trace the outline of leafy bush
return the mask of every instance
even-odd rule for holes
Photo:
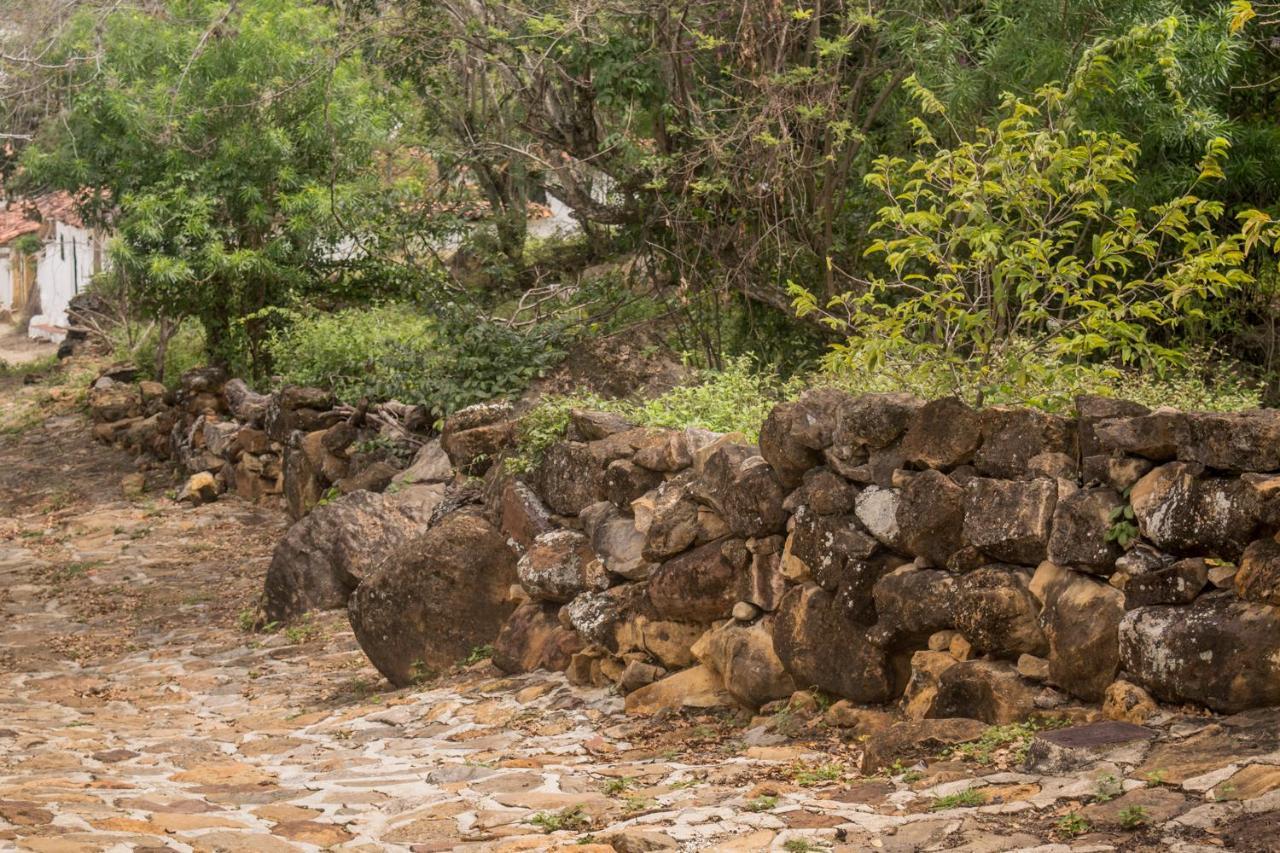
[[[163,375],[157,375],[156,358],[158,335],[154,324],[144,325],[131,321],[114,326],[109,333],[113,350],[119,358],[125,358],[136,364],[147,378],[175,387],[184,371],[207,364],[204,329],[198,322],[188,319],[182,323],[169,339],[164,355]]]
[[[729,362],[724,371],[704,371],[696,383],[676,387],[650,400],[608,400],[589,394],[547,396],[521,419],[519,441],[521,453],[509,463],[515,470],[527,470],[535,464],[545,449],[564,436],[572,409],[615,412],[640,426],[667,428],[701,428],[724,433],[739,432],[752,442],[757,441],[759,429],[769,412],[777,403],[795,396],[804,386],[797,380],[783,384],[770,373],[756,369],[748,358],[740,357]]]
[[[436,329],[431,319],[403,306],[388,306],[374,309],[351,309],[330,313],[294,314],[289,324],[272,335],[268,347],[279,375],[287,383],[330,388],[342,401],[354,403],[362,397],[403,399],[402,385],[411,378],[398,376],[389,363],[392,353],[413,352],[429,357],[436,349]]]
[[[609,400],[590,394],[546,396],[520,420],[519,454],[507,463],[516,471],[530,470],[546,448],[564,436],[573,409],[614,412],[640,426],[675,428],[699,427],[718,432],[739,432],[752,442],[758,441],[758,431],[772,408],[812,387],[833,387],[851,394],[906,391],[928,400],[968,391],[954,385],[954,375],[942,364],[893,356],[870,369],[851,369],[840,363],[835,369],[783,381],[769,371],[758,369],[746,356],[730,361],[724,371],[704,371],[694,384],[679,386],[651,400]],[[1029,406],[1056,413],[1073,414],[1075,397],[1083,393],[1127,399],[1152,407],[1171,406],[1187,410],[1232,411],[1260,406],[1260,390],[1231,363],[1204,351],[1190,351],[1177,366],[1169,366],[1163,373],[1138,371],[1115,366],[1064,365],[1043,358],[1033,371],[1014,370],[990,385],[985,403]]]
[[[1211,352],[1192,349],[1182,354],[1178,362],[1158,370],[1139,370],[1115,364],[1064,363],[1053,358],[1026,352],[987,371],[983,379],[985,404],[1025,405],[1056,413],[1073,413],[1075,397],[1083,393],[1127,399],[1152,407],[1171,406],[1186,410],[1233,411],[1261,406],[1261,389],[1238,364]],[[873,367],[856,367],[844,362],[827,363],[826,370],[811,380],[815,384],[831,385],[851,393],[907,391],[926,399],[955,395],[972,400],[978,393],[978,378],[955,374],[942,362],[916,359],[908,354],[890,352]]]
[[[827,363],[865,370],[895,356],[950,372],[952,392],[964,392],[979,406],[1012,380],[1014,387],[1051,383],[1061,370],[1090,372],[1097,363],[1160,370],[1181,365],[1181,352],[1167,342],[1205,319],[1205,307],[1253,280],[1241,267],[1251,243],[1247,231],[1221,236],[1217,230],[1225,205],[1187,193],[1142,211],[1115,203],[1113,196],[1133,182],[1139,147],[1118,134],[1081,129],[1071,109],[1073,92],[1045,86],[1030,103],[1008,96],[996,127],[976,129],[972,141],[942,147],[919,118],[914,124],[923,153],[911,160],[881,156],[864,180],[882,194],[883,207],[872,230],[882,236],[867,251],[881,257],[887,274],[872,276],[861,289],[836,296],[822,304],[804,288],[791,287],[800,315],[818,315],[849,338],[829,354]],[[1198,182],[1221,177],[1227,140],[1213,139],[1200,164]],[[918,91],[927,112],[943,112],[929,93]],[[1267,217],[1252,211],[1241,217],[1263,229]]]
[[[343,402],[353,403],[364,397],[426,405],[438,419],[469,404],[518,393],[563,356],[554,336],[545,330],[523,331],[481,319],[459,306],[446,306],[432,317],[406,306],[387,306],[373,309],[349,309],[329,314],[293,315],[293,322],[270,337],[269,350],[284,382],[331,388]]]

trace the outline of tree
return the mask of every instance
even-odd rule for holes
[[[1018,380],[1029,371],[1069,369],[1070,365],[1119,363],[1159,369],[1182,355],[1162,340],[1185,340],[1186,327],[1204,318],[1206,306],[1253,281],[1240,266],[1258,236],[1220,233],[1224,204],[1187,192],[1140,211],[1117,200],[1118,191],[1134,181],[1139,147],[1120,135],[1082,128],[1071,112],[1068,92],[1047,86],[1030,102],[1008,95],[998,125],[978,128],[969,140],[943,147],[934,139],[923,119],[913,121],[921,153],[912,158],[879,157],[864,180],[883,199],[868,254],[881,258],[887,274],[866,279],[860,288],[822,303],[804,288],[792,287],[800,313],[821,316],[849,338],[829,356],[834,367],[858,369],[904,353],[912,362],[942,365],[952,372],[954,390],[973,389],[978,405],[992,384]],[[1227,141],[1214,139],[1201,160],[1198,183],[1221,178]],[[1268,222],[1256,212],[1245,217],[1255,231]],[[927,91],[916,89],[925,106],[940,109]]]
[[[57,117],[45,122],[21,158],[20,185],[83,191],[86,214],[112,225],[117,235],[111,247],[114,274],[142,310],[172,325],[189,316],[202,323],[210,356],[221,363],[246,358],[260,370],[266,311],[305,293],[360,284],[361,265],[370,258],[355,245],[366,233],[369,208],[395,206],[404,187],[382,173],[403,123],[393,96],[359,58],[343,50],[331,13],[322,7],[292,0],[170,0],[154,11],[117,5],[107,13],[83,12],[73,18],[50,53],[66,103]]]

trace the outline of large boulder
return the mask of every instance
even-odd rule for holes
[[[974,465],[981,474],[994,478],[1019,479],[1026,477],[1032,459],[1047,454],[1061,454],[1074,458],[1076,454],[1076,434],[1074,422],[1063,417],[1021,407],[995,406],[982,410],[982,443],[974,459]]]
[[[1119,646],[1122,665],[1134,680],[1164,702],[1194,702],[1223,713],[1235,713],[1252,708],[1280,705],[1280,611],[1271,606],[1238,601],[1228,594],[1201,597],[1191,606],[1159,606],[1139,608],[1128,612],[1119,625]]]
[[[982,415],[956,398],[943,398],[926,404],[914,413],[901,443],[901,452],[907,462],[920,468],[949,469],[972,461],[982,441]]]
[[[1130,499],[1141,535],[1162,550],[1188,556],[1202,555],[1237,560],[1245,548],[1256,536],[1264,510],[1257,492],[1248,484],[1238,478],[1210,478],[1201,476],[1196,466],[1174,461],[1146,474],[1131,490]]]
[[[103,382],[102,387],[92,387],[87,394],[87,403],[90,414],[95,423],[107,423],[140,416],[142,412],[142,402],[137,386],[112,381],[109,385]]]
[[[562,609],[562,614],[572,628],[587,641],[611,650],[617,650],[619,632],[622,626],[642,616],[646,618],[653,613],[646,594],[646,584],[634,583],[616,586],[602,592],[588,592],[580,595]]]
[[[692,430],[681,431],[671,430],[650,432],[634,454],[635,464],[655,473],[676,473],[688,468],[693,464],[691,436],[700,431]]]
[[[501,486],[496,515],[501,529],[506,534],[522,549],[528,549],[538,536],[556,529],[551,519],[549,510],[533,490],[525,483],[515,479],[507,479]]]
[[[626,713],[643,716],[656,714],[660,712],[701,711],[712,708],[732,708],[735,703],[731,695],[724,689],[720,674],[705,666],[696,666],[669,676],[635,690],[627,695],[625,705]]]
[[[517,563],[517,574],[521,584],[534,600],[567,603],[583,592],[604,590],[610,586],[606,571],[592,550],[588,538],[576,531],[561,529],[539,535]]]
[[[926,404],[921,399],[905,393],[872,393],[845,399],[838,408],[836,427],[832,436],[832,448],[844,452],[840,458],[849,461],[869,451],[882,449],[892,444],[902,435],[916,414]]]
[[[782,403],[773,408],[761,426],[759,443],[761,455],[773,469],[783,487],[790,489],[799,485],[805,473],[821,463],[820,449],[810,448],[800,441],[793,429],[793,421],[803,417],[797,403]]]
[[[1159,461],[1175,459],[1225,472],[1265,472],[1280,469],[1280,411],[1269,409],[1230,413],[1187,413],[1161,409],[1149,414],[1102,421],[1095,428],[1101,448],[1135,454]]]
[[[700,533],[699,519],[701,506],[689,493],[689,475],[682,476],[666,482],[632,503],[637,530],[645,535],[643,558],[652,562],[664,560],[685,551],[699,539]]]
[[[536,474],[540,494],[552,510],[563,515],[576,515],[589,506],[607,498],[605,471],[613,461],[627,457],[633,451],[620,434],[608,438],[587,442],[562,441],[552,445],[544,454]]]
[[[659,617],[666,620],[708,623],[729,616],[736,599],[735,592],[739,572],[745,568],[746,551],[741,540],[724,540],[709,543],[663,563],[649,576],[648,597]]]
[[[701,663],[720,673],[726,690],[743,706],[757,708],[770,701],[790,696],[796,689],[796,684],[775,652],[771,626],[767,618],[746,626],[730,621],[710,630],[693,649]]]
[[[659,472],[645,468],[628,459],[617,459],[607,466],[604,476],[604,488],[607,499],[620,509],[628,509],[632,502],[640,498],[648,492],[658,487],[663,482],[663,475]]]
[[[463,510],[446,516],[425,532],[404,542],[361,582],[349,601],[349,616],[357,641],[376,668],[396,686],[405,686],[463,660],[476,647],[492,644],[514,608],[509,589],[516,580],[516,556],[503,535],[480,515]]]
[[[1053,517],[1052,533],[1048,545],[1047,558],[1054,563],[1101,575],[1109,575],[1114,570],[1115,562],[1123,553],[1119,545],[1110,534],[1113,525],[1112,513],[1124,504],[1119,495],[1109,488],[1102,487],[1079,490],[1058,500]]]
[[[1126,577],[1123,586],[1126,609],[1163,604],[1188,604],[1198,597],[1208,582],[1208,565],[1203,558],[1187,558],[1175,562],[1169,566]]]
[[[898,521],[898,511],[901,501],[901,493],[899,489],[870,485],[857,494],[855,501],[855,513],[858,520],[866,530],[885,546],[895,551],[903,551],[903,537]]]
[[[672,622],[652,619],[643,614],[632,613],[614,623],[612,648],[621,656],[639,652],[667,669],[681,669],[692,665],[695,661],[693,647],[706,631],[706,624]]]
[[[308,456],[300,447],[291,446],[284,449],[283,476],[284,492],[288,514],[295,521],[301,519],[316,507],[324,496],[329,484],[318,469],[313,465]]]
[[[535,602],[526,602],[518,607],[505,622],[494,644],[493,662],[499,669],[509,673],[529,672],[536,670],[563,671],[568,668],[572,656],[583,649],[584,643],[577,633],[561,625],[557,615],[558,608],[553,605]]]
[[[1234,472],[1267,472],[1280,469],[1280,410],[1260,409],[1245,412],[1223,413],[1195,413],[1186,415],[1185,442],[1179,449],[1178,458],[1183,461],[1197,462],[1213,469]]]
[[[784,504],[784,509],[793,513],[800,507],[805,507],[820,515],[841,515],[853,512],[858,494],[857,487],[825,466],[811,469],[805,473],[802,484],[788,496]]]
[[[1077,421],[1079,434],[1080,455],[1084,458],[1097,455],[1106,455],[1109,448],[1104,447],[1096,432],[1097,425],[1109,419],[1134,417],[1148,414],[1150,410],[1142,405],[1128,401],[1094,395],[1081,395],[1076,398]]]
[[[334,402],[333,394],[323,389],[298,386],[285,386],[271,395],[262,420],[264,429],[272,440],[283,444],[290,441],[295,431],[307,432],[325,428],[341,418],[328,412]]]
[[[405,485],[448,482],[453,479],[454,474],[452,464],[444,450],[439,439],[434,439],[422,445],[416,453],[409,466],[395,475],[392,482],[396,484]]]
[[[441,434],[441,445],[455,469],[471,474],[483,474],[515,438],[515,425],[512,419],[514,408],[507,402],[488,402],[476,404],[459,410],[446,418]]]
[[[957,663],[946,669],[939,675],[936,696],[927,716],[931,718],[968,718],[980,720],[992,725],[1007,725],[1025,720],[1035,712],[1035,698],[1039,691],[1037,686],[1021,678],[1013,664],[1000,661],[971,660]]]
[[[859,703],[882,703],[892,698],[895,691],[894,678],[885,652],[868,641],[865,628],[845,617],[835,598],[816,584],[794,586],[784,598],[775,617],[773,628],[774,649],[797,685],[804,688],[815,687]]]
[[[332,609],[346,606],[352,591],[385,556],[424,529],[444,496],[444,486],[417,486],[392,494],[357,492],[320,506],[305,518],[295,523],[277,546],[266,575],[264,593],[266,616],[271,621],[288,621],[312,609]]]
[[[223,391],[229,411],[240,423],[251,426],[259,426],[263,423],[270,400],[270,395],[255,393],[243,379],[235,378],[225,384]]]
[[[821,586],[838,597],[851,619],[869,625],[876,620],[871,594],[872,586],[887,569],[883,562],[871,559],[879,548],[879,541],[862,530],[855,516],[820,516],[801,506],[795,514],[789,556],[804,563],[811,577]]]
[[[822,457],[821,451],[831,446],[840,410],[849,399],[844,393],[826,388],[809,390],[794,402],[780,404],[771,411],[761,428],[759,443],[761,455],[773,468],[784,487],[793,488],[798,485],[806,471],[820,464]]]
[[[1243,600],[1276,606],[1280,606],[1280,543],[1273,538],[1264,538],[1251,543],[1245,550],[1241,560],[1239,569],[1234,577],[1234,585],[1237,596]]]
[[[739,573],[734,598],[768,612],[775,611],[788,587],[787,580],[780,569],[785,549],[785,539],[781,536],[771,536],[745,543],[750,556],[745,570]]]
[[[870,636],[885,648],[904,650],[920,647],[933,633],[955,627],[954,613],[957,596],[956,576],[945,571],[904,566],[881,577],[872,590],[878,621]]]
[[[1186,417],[1184,413],[1166,409],[1161,409],[1154,412],[1098,420],[1091,425],[1092,438],[1096,445],[1092,452],[1132,454],[1156,461],[1172,460],[1178,457],[1178,448],[1186,444]]]
[[[963,534],[965,544],[973,546],[996,560],[1034,566],[1045,559],[1058,492],[1058,485],[1050,479],[1019,481],[973,478],[965,486]]]
[[[600,502],[584,510],[581,516],[585,533],[590,541],[591,547],[607,571],[630,580],[642,580],[648,577],[656,565],[643,557],[646,538],[636,527],[634,518],[621,512],[610,502]]]
[[[987,566],[963,575],[957,583],[957,595],[954,601],[954,623],[976,651],[1006,658],[1017,658],[1020,654],[1042,655],[1046,649],[1046,641],[1039,624],[1039,604],[1029,590],[1029,579],[1025,571],[1013,567]]]
[[[1036,573],[1043,586],[1037,590],[1043,598],[1042,625],[1049,644],[1049,676],[1051,681],[1076,696],[1089,701],[1099,701],[1119,668],[1117,630],[1125,611],[1123,594],[1111,586],[1088,576],[1048,564]]]
[[[786,495],[775,471],[754,449],[743,445],[725,444],[707,455],[701,477],[693,483],[698,498],[716,511],[734,535],[743,538],[765,536],[784,531],[788,516],[782,505]]]
[[[935,567],[944,568],[952,556],[964,546],[962,537],[965,523],[965,490],[946,475],[937,471],[926,471],[914,476],[902,491],[896,515],[902,548],[909,554],[922,558]]]

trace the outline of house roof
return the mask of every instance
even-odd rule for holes
[[[0,245],[6,244],[24,235],[37,232],[45,222],[60,222],[82,228],[83,223],[76,209],[76,199],[68,192],[52,192],[29,198],[12,198],[0,203]]]

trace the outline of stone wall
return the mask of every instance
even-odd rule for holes
[[[1081,398],[1075,418],[1001,406],[977,411],[951,398],[927,403],[902,394],[852,396],[817,389],[772,411],[757,445],[708,432],[635,429],[611,416],[575,412],[567,439],[551,447],[535,472],[519,479],[491,472],[489,513],[521,551],[516,571],[527,599],[497,639],[497,661],[506,668],[565,667],[577,681],[619,685],[636,711],[677,703],[736,703],[756,707],[808,687],[861,704],[897,703],[913,717],[972,717],[1000,723],[1106,699],[1122,713],[1155,698],[1231,712],[1280,701],[1280,501],[1280,411],[1192,415],[1096,397]]]
[[[503,670],[559,669],[581,684],[616,685],[638,714],[671,707],[760,706],[812,687],[855,704],[897,705],[910,717],[968,717],[1001,724],[1039,713],[1075,715],[1104,702],[1111,715],[1139,720],[1154,698],[1230,712],[1280,702],[1280,424],[1280,411],[1194,415],[1095,397],[1080,398],[1074,418],[1003,406],[975,410],[956,400],[922,401],[901,393],[855,397],[822,388],[774,409],[754,446],[734,434],[636,428],[613,415],[575,411],[565,439],[549,448],[534,471],[516,477],[502,461],[517,433],[511,407],[495,403],[458,412],[409,464],[402,454],[371,462],[353,449],[372,427],[312,389],[288,389],[267,397],[196,374],[161,408],[154,388],[111,384],[92,393],[101,436],[170,457],[251,499],[283,493],[298,521],[276,552],[265,594],[268,619],[290,619],[310,608],[348,606],[356,635],[375,664],[396,684],[407,684],[488,643]]]

